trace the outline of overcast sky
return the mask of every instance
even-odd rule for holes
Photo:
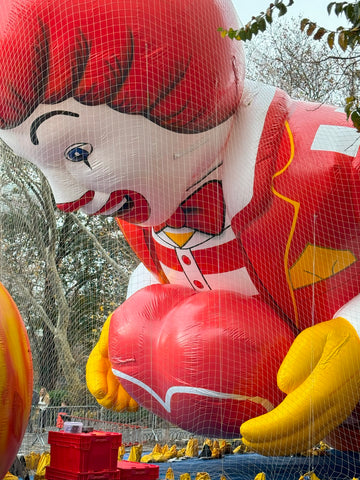
[[[288,8],[288,15],[297,18],[300,14],[304,17],[308,18],[317,22],[318,24],[327,28],[334,29],[341,24],[345,26],[345,20],[343,16],[338,17],[333,13],[330,17],[327,13],[327,6],[331,0],[294,0],[294,5]],[[232,0],[238,11],[241,21],[245,24],[254,16],[258,15],[261,11],[265,11],[271,2],[271,0]],[[0,12],[0,30],[10,5],[14,0],[0,0],[1,5]]]
[[[345,26],[346,24],[344,14],[338,17],[333,13],[329,16],[327,12],[327,6],[332,0],[294,0],[294,4],[288,8],[288,15],[296,18],[300,15],[304,18],[308,18],[312,20],[328,29],[336,29],[337,26],[341,25]],[[257,16],[261,11],[265,11],[270,4],[272,0],[232,0],[238,12],[241,21],[245,24],[250,20],[252,16]],[[289,3],[285,1],[284,4]]]

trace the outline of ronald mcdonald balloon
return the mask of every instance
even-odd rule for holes
[[[87,385],[100,404],[115,409],[136,409],[138,404],[193,433],[231,438],[241,434],[246,444],[266,456],[299,453],[327,437],[336,448],[360,449],[358,404],[360,397],[360,180],[359,134],[338,107],[294,101],[281,89],[245,80],[245,62],[241,43],[222,37],[217,28],[239,25],[231,0],[12,0],[5,0],[10,10],[0,41],[0,137],[18,154],[38,165],[50,182],[58,208],[69,213],[79,209],[90,215],[113,215],[141,263],[131,277],[128,299],[110,316],[87,364]]]

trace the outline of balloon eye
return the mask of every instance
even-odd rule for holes
[[[77,143],[79,144],[74,144],[70,146],[65,150],[64,154],[66,159],[76,163],[83,162],[91,169],[91,166],[88,159],[93,150],[92,144],[87,143]]]

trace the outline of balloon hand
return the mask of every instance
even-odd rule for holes
[[[289,455],[304,451],[315,445],[348,417],[360,399],[360,340],[354,328],[344,319],[339,317],[327,322],[321,323],[307,329],[300,333],[289,350],[279,370],[277,379],[279,388],[287,394],[283,402],[270,412],[245,422],[241,427],[243,442],[252,449],[264,455]]]
[[[108,409],[116,411],[128,410],[129,411],[137,411],[138,405],[125,390],[117,378],[112,372],[111,364],[108,355],[108,340],[111,315],[106,321],[104,325],[98,342],[89,356],[86,368],[86,381],[89,390],[96,399],[98,403]]]

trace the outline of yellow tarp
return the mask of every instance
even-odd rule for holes
[[[45,453],[41,454],[37,467],[36,472],[36,477],[45,477],[46,470],[46,466],[49,466],[50,464],[50,453],[48,452],[43,452]]]
[[[166,443],[162,448],[159,444],[156,444],[151,453],[143,456],[141,458],[141,462],[144,463],[154,462],[159,463],[165,462],[172,458],[173,458],[177,457],[177,452],[176,445],[173,445],[170,449]]]
[[[9,472],[8,471],[3,479],[4,480],[18,480],[18,477],[14,475]]]
[[[143,446],[141,445],[135,445],[131,447],[131,448],[128,460],[134,462],[140,462],[142,453]]]
[[[266,476],[264,472],[262,472],[258,473],[255,477],[254,480],[266,480]]]
[[[123,458],[125,454],[125,445],[121,445],[118,450],[118,461],[121,461]]]
[[[195,478],[195,480],[211,480],[211,479],[210,475],[206,472],[198,472]]]
[[[179,480],[191,480],[191,477],[189,473],[183,473],[185,474],[181,474],[179,478]]]
[[[25,457],[26,466],[28,470],[36,470],[37,467],[40,459],[40,453],[31,452],[31,453],[25,456],[24,459]]]
[[[194,438],[190,439],[189,440],[186,447],[185,456],[190,457],[198,457],[199,453],[199,449],[198,440]]]
[[[175,480],[174,473],[171,467],[169,467],[167,471],[165,476],[165,480]]]

